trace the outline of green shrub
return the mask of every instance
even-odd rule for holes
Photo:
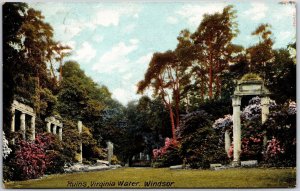
[[[224,150],[224,145],[222,145],[216,132],[212,127],[212,123],[210,115],[204,111],[198,111],[185,115],[182,119],[179,134],[181,138],[181,151],[180,153],[188,165],[189,164],[192,168],[209,168],[211,163],[219,163],[224,164],[228,163],[228,158]]]
[[[121,161],[119,161],[116,155],[113,155],[111,159],[111,164],[114,165],[121,164]]]

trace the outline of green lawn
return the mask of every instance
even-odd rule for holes
[[[5,188],[87,188],[114,188],[118,187],[129,188],[144,188],[146,183],[151,181],[155,183],[145,188],[148,188],[217,188],[245,188],[249,187],[253,188],[278,187],[295,187],[296,183],[296,169],[265,169],[261,168],[243,169],[229,169],[216,171],[208,170],[177,170],[145,168],[122,168],[120,169],[94,172],[85,172],[69,174],[52,175],[35,180],[12,182],[5,183]],[[122,186],[119,185],[124,181]]]

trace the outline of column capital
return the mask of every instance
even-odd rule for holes
[[[232,106],[240,106],[241,104],[241,97],[239,96],[233,96],[232,99]]]

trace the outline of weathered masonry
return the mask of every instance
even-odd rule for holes
[[[267,119],[269,112],[269,107],[270,101],[269,97],[270,93],[268,89],[264,86],[263,80],[259,78],[260,79],[242,80],[238,81],[237,87],[235,89],[234,94],[232,98],[233,114],[233,144],[234,148],[233,153],[233,165],[235,165],[239,166],[240,164],[241,142],[241,125],[240,112],[241,100],[243,96],[252,95],[261,97],[261,104],[262,110],[261,108],[262,113],[261,120],[263,124]],[[229,133],[225,131],[225,145],[226,149],[229,145],[230,141]],[[265,146],[267,142],[267,138],[265,134],[264,139],[264,144]]]
[[[52,132],[54,135],[58,134],[60,140],[62,140],[62,131],[63,125],[59,120],[52,116],[51,117],[47,117],[45,120],[47,123],[47,132],[50,133]],[[57,130],[58,128],[58,132],[57,134]]]
[[[14,100],[11,108],[12,112],[11,131],[11,132],[15,132],[19,130],[21,130],[22,134],[22,137],[25,141],[25,139],[34,140],[35,138],[35,123],[36,115],[34,112],[33,108],[24,104],[17,102],[19,101]],[[29,137],[26,137],[28,131],[26,123],[26,116],[30,118],[30,122]],[[18,113],[19,118],[20,116],[19,120],[16,119],[16,114]],[[13,137],[12,141],[13,145],[15,141]],[[18,121],[18,122],[16,125],[16,121]]]

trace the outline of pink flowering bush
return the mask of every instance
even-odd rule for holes
[[[61,141],[59,141],[57,136],[47,133],[37,134],[35,141],[30,141],[20,140],[16,142],[14,151],[6,168],[10,168],[10,171],[13,171],[13,175],[11,175],[11,179],[16,180],[24,180],[38,178],[42,176],[46,173],[54,173],[63,172],[63,168],[65,163],[65,157],[62,153],[63,148]]]
[[[280,154],[283,154],[284,153],[284,149],[281,146],[279,141],[274,137],[272,139],[268,141],[266,152],[270,157],[274,157]]]
[[[153,152],[153,166],[156,167],[164,167],[179,164],[181,163],[181,158],[180,158],[178,149],[179,149],[177,141],[169,138],[166,138],[165,141],[164,146],[158,149],[153,149],[152,154]]]
[[[264,123],[263,127],[267,130],[267,136],[269,139],[267,146],[265,149],[264,157],[265,165],[270,166],[296,166],[296,102],[289,101],[280,107],[279,107],[274,111],[269,114],[268,120]]]
[[[46,157],[44,148],[40,147],[38,144],[22,140],[17,143],[19,148],[15,151],[15,156],[13,160],[12,159],[14,174],[15,172],[15,177],[13,177],[17,180],[24,180],[37,178],[43,176],[46,170]]]

